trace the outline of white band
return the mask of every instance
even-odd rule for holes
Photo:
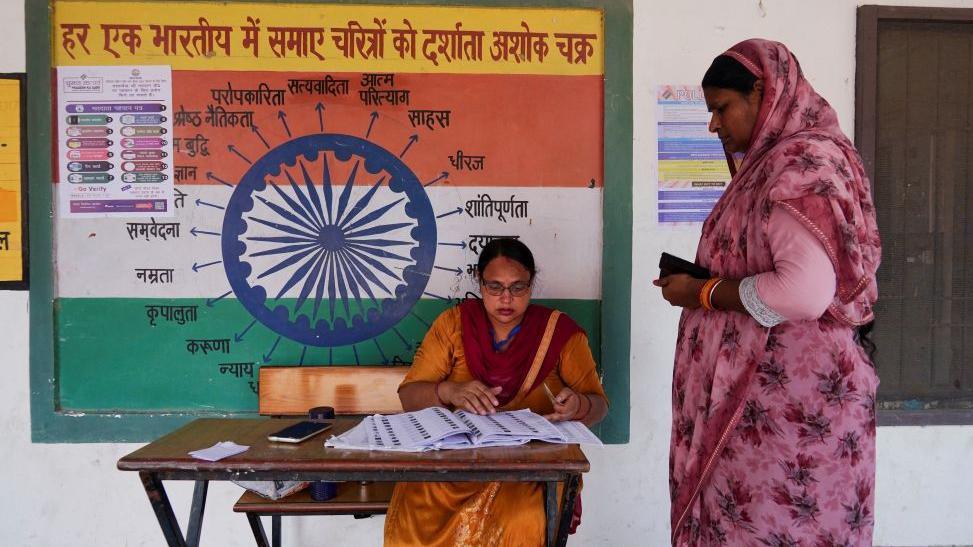
[[[768,306],[760,299],[756,286],[757,276],[750,276],[742,280],[739,287],[739,294],[742,304],[753,318],[764,327],[772,327],[787,320]]]

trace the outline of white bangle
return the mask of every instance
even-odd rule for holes
[[[713,301],[713,295],[716,289],[724,280],[723,278],[719,278],[711,287],[707,296],[707,300],[710,306],[715,310],[717,309]]]

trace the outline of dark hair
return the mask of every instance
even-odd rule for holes
[[[855,340],[864,350],[873,364],[877,348],[877,347],[873,340],[871,340],[870,335],[874,328],[874,320],[860,326],[855,329]]]
[[[724,55],[720,55],[715,58],[704,76],[701,84],[703,88],[718,88],[735,90],[744,95],[750,95],[758,78],[734,58]]]
[[[484,245],[480,252],[477,265],[477,275],[481,277],[489,263],[496,258],[503,257],[516,261],[528,271],[532,281],[536,273],[534,258],[529,248],[523,242],[513,238],[505,237],[492,240]]]

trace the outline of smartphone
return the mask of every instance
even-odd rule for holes
[[[269,435],[267,440],[278,442],[299,443],[312,437],[332,427],[331,423],[316,422],[308,421],[302,421]]]
[[[685,273],[697,279],[707,279],[711,277],[710,273],[707,269],[688,261],[665,252],[663,252],[660,258],[660,276],[664,277],[670,275],[680,273]]]

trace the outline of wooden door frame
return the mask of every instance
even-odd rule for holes
[[[893,22],[905,22],[926,23],[930,22],[967,23],[973,24],[973,8],[946,8],[867,5],[858,7],[857,19],[856,74],[855,121],[855,143],[862,158],[868,178],[874,182],[877,136],[878,48],[878,32],[880,23]],[[951,409],[945,408],[927,409],[921,400],[901,401],[897,409],[877,410],[877,420],[879,426],[950,425],[973,425],[973,409]]]

